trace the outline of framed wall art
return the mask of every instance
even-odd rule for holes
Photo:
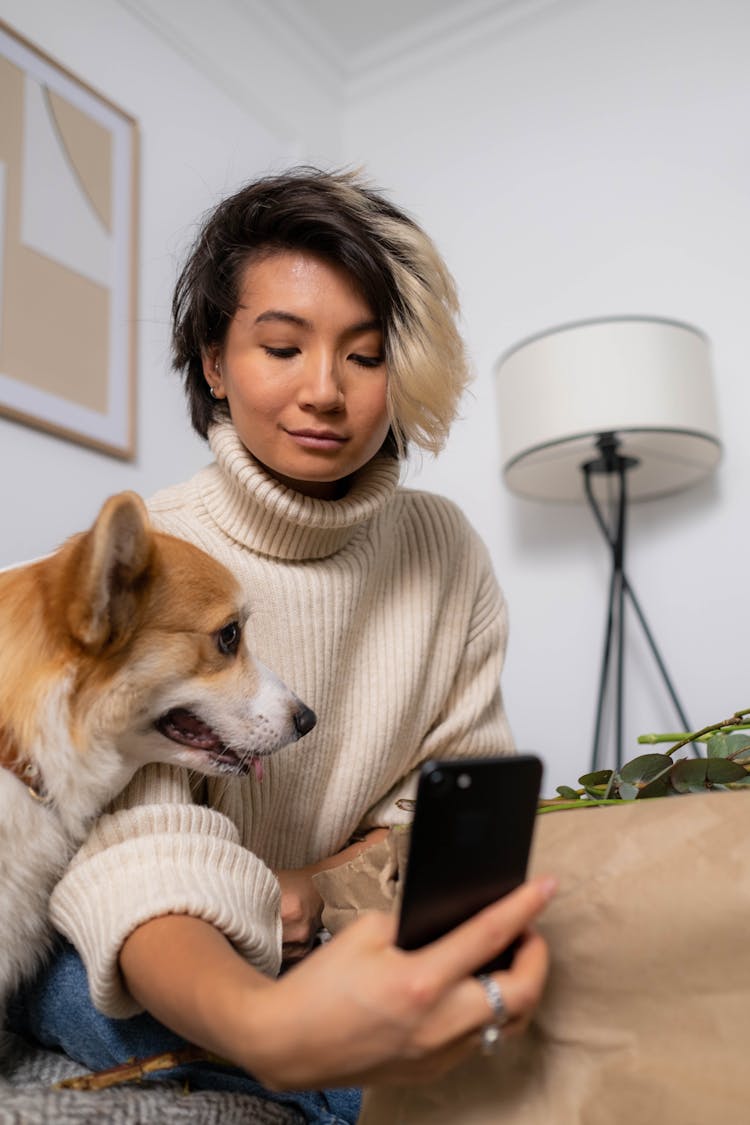
[[[0,22],[0,414],[128,460],[134,456],[136,241],[138,137],[135,120]]]

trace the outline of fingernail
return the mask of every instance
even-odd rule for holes
[[[540,879],[539,883],[540,889],[545,900],[548,901],[555,895],[559,887],[559,882],[557,878],[553,876],[545,876]]]

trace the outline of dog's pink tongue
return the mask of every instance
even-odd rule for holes
[[[256,756],[253,760],[253,764],[256,778],[258,782],[262,781],[264,770],[263,759]]]

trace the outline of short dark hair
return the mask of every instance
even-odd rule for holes
[[[253,181],[223,201],[207,215],[177,281],[172,304],[173,324],[172,344],[173,368],[182,374],[194,429],[205,438],[212,423],[227,417],[227,403],[211,396],[203,373],[203,357],[210,348],[221,348],[239,303],[244,270],[253,259],[276,251],[293,250],[314,253],[346,269],[382,324],[391,428],[388,445],[393,453],[402,452],[409,441],[436,452],[443,444],[467,380],[463,343],[456,327],[457,303],[454,283],[435,247],[418,224],[352,173],[326,173],[314,168],[297,168]]]

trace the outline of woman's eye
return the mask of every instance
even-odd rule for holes
[[[220,652],[224,655],[235,655],[238,649],[241,638],[241,628],[238,622],[234,621],[223,627],[217,634],[217,645]]]
[[[263,346],[266,354],[275,358],[284,359],[291,358],[299,354],[299,348],[295,347],[279,347]]]
[[[384,357],[382,355],[372,356],[368,356],[357,354],[353,354],[348,358],[353,362],[359,366],[370,368],[374,368],[382,365],[384,361]]]

